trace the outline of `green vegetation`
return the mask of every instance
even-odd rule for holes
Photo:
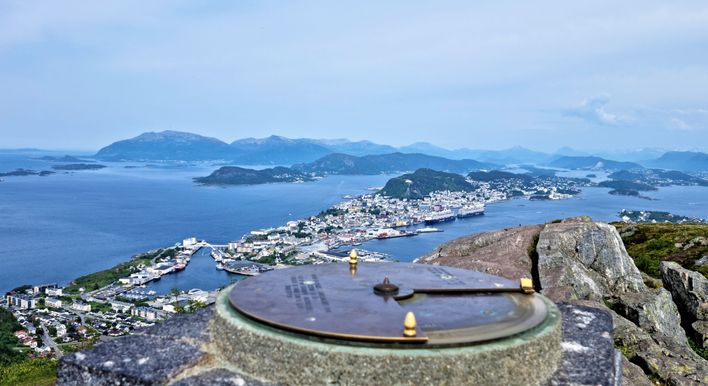
[[[330,208],[328,209],[320,212],[317,216],[318,217],[324,217],[328,215],[335,216],[340,216],[346,214],[346,211],[342,209],[334,208]]]
[[[659,264],[663,260],[674,261],[688,269],[696,270],[708,278],[708,266],[695,267],[695,261],[708,253],[708,245],[704,245],[708,234],[708,224],[637,224],[615,223],[613,224],[619,231],[629,255],[633,257],[638,268],[652,277],[660,277]]]
[[[701,344],[691,337],[689,335],[688,339],[688,343],[689,347],[693,350],[700,356],[704,359],[708,360],[708,348],[703,348]]]
[[[142,265],[147,266],[151,265],[153,259],[171,256],[176,252],[173,247],[168,249],[160,249],[135,256],[129,261],[117,265],[109,269],[82,276],[74,280],[70,285],[65,288],[65,292],[74,294],[79,292],[79,288],[83,288],[88,291],[96,290],[110,284],[139,270],[138,267]]]
[[[0,367],[0,386],[10,385],[15,386],[35,386],[52,385],[56,383],[56,376],[57,362],[53,359],[42,359],[29,360],[7,366]]]
[[[657,190],[657,188],[651,185],[644,183],[631,181],[621,180],[610,180],[606,181],[602,181],[597,186],[611,188],[618,191],[650,191]]]
[[[189,314],[197,311],[206,307],[207,307],[207,304],[196,300],[189,300],[186,305],[183,306],[175,303],[175,311],[178,313],[185,313]]]
[[[32,285],[24,284],[26,285],[22,285],[11,290],[10,292],[23,293],[27,290],[33,288]]]
[[[111,305],[108,303],[93,302],[89,302],[92,311],[95,312],[110,312],[112,309]]]
[[[412,173],[406,174],[390,179],[385,186],[379,193],[385,196],[390,197],[404,199],[420,199],[436,191],[473,191],[474,187],[460,174],[442,172],[429,169],[419,169]]]
[[[15,349],[18,341],[14,334],[15,331],[22,329],[12,313],[4,308],[0,308],[0,366],[4,366],[21,361],[25,359],[25,355]]]
[[[194,182],[204,185],[233,185],[256,184],[302,181],[310,181],[314,179],[308,174],[300,172],[290,168],[282,167],[276,167],[259,170],[230,166],[224,166],[211,173],[210,176],[194,178]]]
[[[96,170],[101,169],[107,167],[104,165],[97,164],[75,163],[77,164],[56,165],[52,167],[56,170],[76,171],[80,170]]]
[[[256,235],[249,235],[245,240],[245,242],[249,242],[251,243],[257,241],[263,241],[267,240],[267,235],[258,234]]]

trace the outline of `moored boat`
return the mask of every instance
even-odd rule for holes
[[[425,224],[433,224],[443,222],[451,221],[455,220],[455,214],[451,210],[447,209],[446,210],[438,211],[429,213],[424,219]]]

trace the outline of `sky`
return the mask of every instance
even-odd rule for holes
[[[708,2],[704,1],[514,1],[189,1],[172,0],[64,1],[4,0],[0,2],[0,148],[94,149],[147,131],[180,130],[215,137],[228,142],[245,137],[262,137],[274,134],[291,137],[364,139],[396,146],[424,140],[448,148],[502,149],[517,145],[547,151],[566,146],[582,149],[623,149],[647,147],[706,150],[708,146]]]

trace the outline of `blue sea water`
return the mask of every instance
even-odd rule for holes
[[[106,163],[109,167],[101,170],[60,173],[45,177],[4,177],[0,185],[0,291],[5,291],[25,283],[68,282],[77,276],[108,268],[141,252],[174,244],[191,235],[220,245],[237,238],[254,229],[281,225],[287,221],[313,215],[344,199],[343,195],[368,193],[367,187],[383,185],[390,176],[331,176],[315,182],[296,184],[276,184],[229,187],[202,187],[193,184],[191,178],[208,174],[217,166],[208,164],[140,164]],[[589,188],[576,198],[558,201],[514,200],[488,205],[486,215],[438,225],[445,231],[408,238],[370,241],[361,247],[388,253],[400,261],[409,261],[428,252],[442,242],[467,234],[523,224],[545,222],[553,219],[588,214],[599,220],[616,220],[620,209],[664,210],[684,215],[708,218],[708,187],[669,187],[647,194],[657,200],[612,196],[604,188]],[[232,275],[215,269],[207,250],[194,256],[186,270],[163,278],[151,286],[160,292],[167,292],[171,289],[216,288],[235,279]],[[50,170],[53,163],[29,158],[26,154],[0,153],[0,173],[22,167],[38,170]]]

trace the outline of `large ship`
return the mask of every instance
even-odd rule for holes
[[[462,218],[483,215],[485,211],[485,205],[482,203],[476,203],[464,206],[460,208],[457,214],[457,217]]]
[[[269,271],[273,269],[272,267],[264,265],[259,264],[255,264],[244,266],[236,266],[232,264],[227,264],[223,266],[226,271],[231,273],[238,274],[246,276],[255,276],[261,273]]]
[[[432,212],[424,217],[424,221],[426,225],[438,223],[442,222],[453,221],[455,218],[455,214],[451,210],[447,209],[445,210]]]

